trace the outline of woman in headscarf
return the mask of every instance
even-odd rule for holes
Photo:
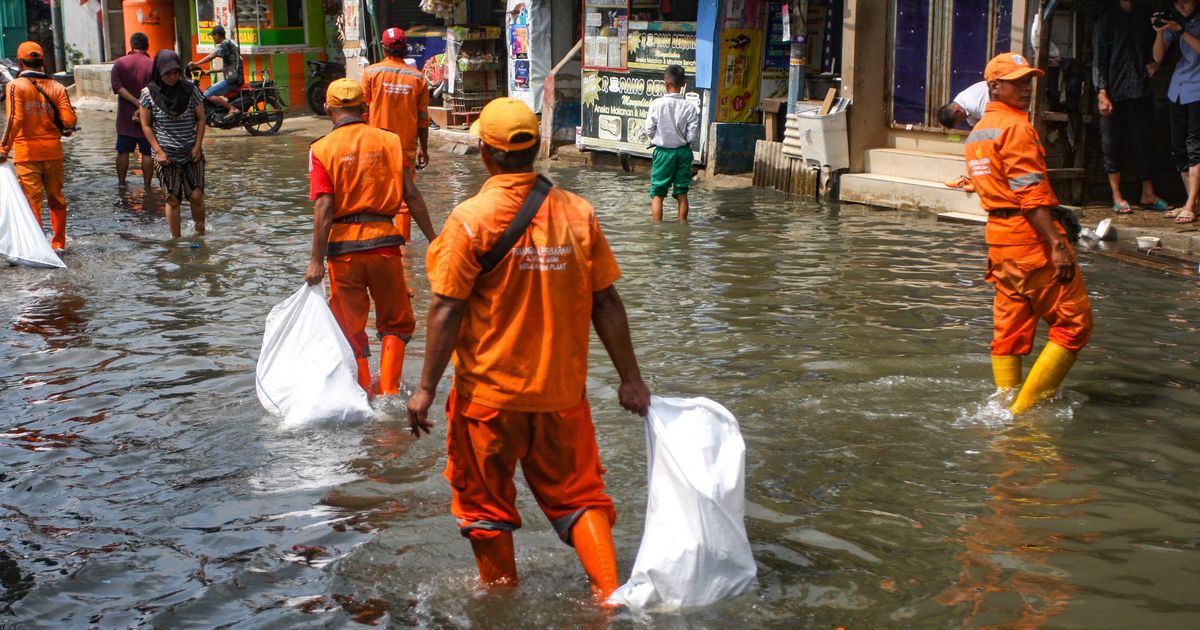
[[[140,117],[145,137],[149,141],[155,161],[155,171],[166,198],[166,215],[172,238],[179,238],[181,233],[180,218],[181,203],[186,197],[190,206],[196,234],[205,234],[203,137],[205,133],[205,115],[202,95],[194,84],[182,76],[182,64],[178,54],[169,50],[161,50],[156,54],[150,83],[143,89],[140,100]]]

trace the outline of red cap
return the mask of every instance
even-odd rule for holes
[[[384,31],[381,42],[385,48],[395,48],[406,44],[406,35],[403,29],[392,27]]]

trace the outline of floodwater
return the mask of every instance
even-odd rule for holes
[[[736,414],[747,442],[747,529],[759,569],[758,588],[744,597],[680,614],[602,616],[589,604],[586,580],[524,490],[519,501],[528,523],[516,536],[522,585],[514,594],[477,597],[471,553],[449,517],[440,403],[434,436],[415,441],[385,408],[373,423],[286,431],[260,407],[254,392],[254,371],[266,312],[301,285],[311,233],[304,161],[309,137],[293,134],[265,140],[224,133],[209,142],[209,236],[169,244],[157,200],[115,190],[109,114],[84,114],[85,132],[69,143],[70,270],[0,269],[0,627],[341,627],[365,622],[404,627],[957,627],[1196,628],[1200,620],[1200,285],[1082,255],[1098,328],[1060,397],[1015,421],[989,402],[990,287],[981,280],[985,254],[979,228],[940,224],[921,214],[813,204],[764,190],[694,191],[691,225],[649,225],[645,176],[551,167],[550,176],[593,201],[625,274],[620,283],[643,373],[656,395],[711,397]],[[621,516],[614,533],[624,577],[637,551],[645,502],[644,429],[615,400],[616,377],[599,344],[594,342],[589,385],[608,482]],[[437,154],[419,179],[439,226],[451,207],[484,181],[477,158]],[[420,241],[413,247],[418,310],[428,302]],[[423,349],[420,329],[404,372],[408,384],[416,379]]]

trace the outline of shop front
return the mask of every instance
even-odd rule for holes
[[[214,50],[214,43],[209,32],[219,23],[239,45],[243,59],[246,81],[268,78],[277,82],[289,110],[296,111],[305,108],[306,61],[319,59],[325,54],[326,28],[323,2],[319,0],[194,0],[190,3],[191,43],[193,60]],[[206,73],[201,82],[202,90],[211,84],[213,73]]]

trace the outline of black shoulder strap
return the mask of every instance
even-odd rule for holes
[[[54,123],[61,133],[65,132],[65,127],[57,104],[53,101],[39,84],[34,79],[27,77],[23,77],[32,84],[35,89],[37,90],[50,106],[53,115]]]
[[[544,202],[554,184],[543,175],[539,174],[533,188],[524,201],[517,215],[507,227],[501,236],[489,251],[477,258],[485,274],[495,268],[512,249],[517,241],[525,232]]]

